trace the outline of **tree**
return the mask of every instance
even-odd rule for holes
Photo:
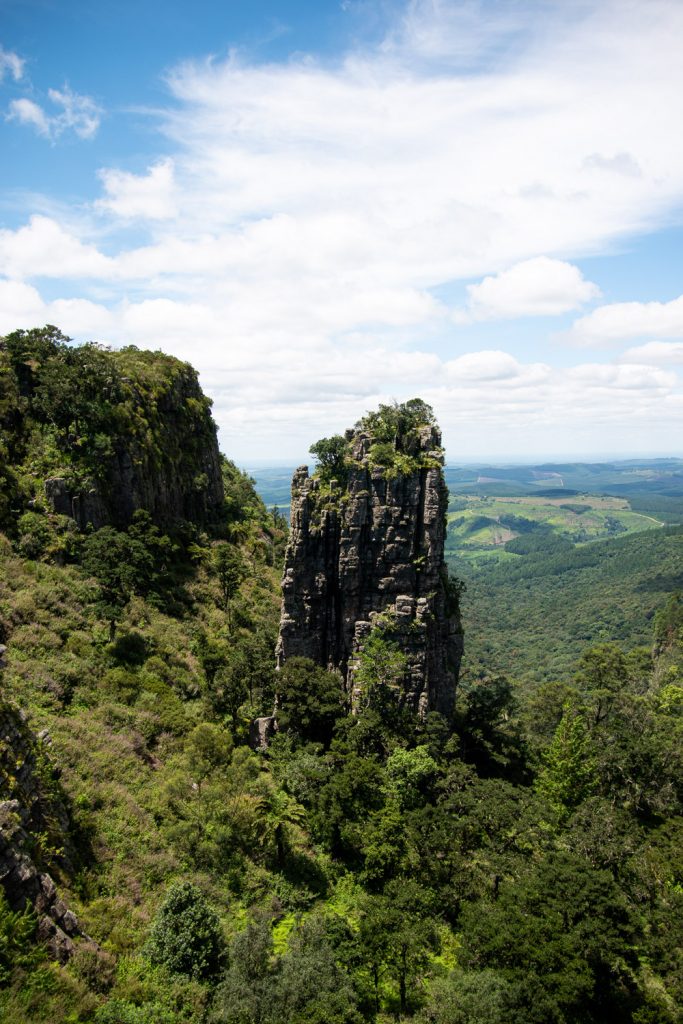
[[[446,978],[438,979],[431,988],[429,1002],[415,1018],[417,1024],[499,1024],[503,1021],[513,1019],[505,1014],[510,1007],[508,998],[510,985],[501,972],[486,969],[474,972],[452,971]]]
[[[312,916],[296,929],[290,937],[289,948],[277,962],[273,964],[273,942],[270,922],[264,914],[251,920],[244,931],[235,936],[229,948],[229,966],[215,996],[210,1024],[361,1024],[362,1019],[356,1008],[356,996],[349,976],[337,961],[326,921],[319,916]]]
[[[147,952],[152,963],[163,965],[171,971],[197,979],[214,977],[220,968],[224,953],[224,941],[219,919],[198,887],[187,881],[172,885],[155,919],[147,945]]]
[[[402,450],[405,440],[421,426],[435,426],[436,422],[433,409],[421,399],[411,399],[404,403],[382,404],[377,411],[367,413],[357,424],[357,428],[364,429],[371,433],[376,442],[389,443],[397,450]]]
[[[271,964],[273,953],[273,941],[270,921],[264,914],[252,917],[245,929],[232,939],[228,952],[228,967],[216,992],[211,1017],[212,1024],[264,1024],[269,1019],[273,998],[274,979]]]
[[[226,664],[216,671],[210,691],[209,698],[213,708],[221,713],[225,713],[230,717],[233,733],[237,731],[239,710],[249,695],[249,690],[246,678],[246,658],[231,656]],[[237,654],[243,653],[238,647]]]
[[[387,762],[386,769],[389,791],[395,797],[401,810],[414,808],[423,800],[426,789],[438,774],[438,766],[425,745],[421,745],[409,750],[398,748],[392,753]]]
[[[575,679],[585,699],[591,706],[594,725],[599,725],[610,713],[620,692],[627,689],[629,682],[629,668],[626,656],[615,643],[605,643],[586,650],[580,659]]]
[[[537,780],[537,788],[562,817],[588,797],[596,786],[596,764],[588,731],[581,711],[566,703],[563,716],[550,746],[544,757],[544,767]]]
[[[429,895],[425,889],[411,879],[401,878],[388,883],[384,896],[370,897],[365,904],[359,928],[359,952],[372,975],[376,1011],[380,1008],[379,982],[384,973],[390,974],[398,985],[400,1013],[407,1014],[412,994],[430,959],[430,952],[437,949],[438,938],[432,916]]]
[[[282,957],[273,1006],[273,1022],[285,1021],[294,1024],[361,1024],[362,1019],[356,1008],[356,997],[351,980],[346,972],[338,963],[329,936],[325,920],[317,914],[306,920],[292,935],[287,953]]]
[[[212,561],[214,570],[219,582],[223,603],[223,608],[226,612],[230,623],[230,605],[237,593],[242,582],[246,576],[246,567],[240,551],[232,544],[221,542],[214,546],[212,554]]]
[[[662,653],[667,647],[671,647],[683,638],[683,597],[679,591],[670,596],[663,608],[658,610],[654,619],[654,633],[655,649],[658,654]]]
[[[464,945],[461,964],[477,971],[488,968],[504,972],[510,988],[511,1009],[504,1019],[528,1021],[532,1024],[569,1021],[629,1021],[638,1001],[632,976],[637,964],[638,927],[626,899],[609,872],[595,870],[583,859],[567,853],[556,853],[533,866],[519,879],[503,881],[496,902],[470,904],[463,912],[460,923]]]
[[[309,451],[316,459],[318,464],[317,471],[320,477],[325,481],[329,483],[332,479],[336,479],[340,485],[344,486],[348,477],[348,469],[346,465],[346,459],[349,453],[349,443],[342,435],[334,435],[329,438],[322,438],[310,447]]]
[[[359,659],[358,666],[354,674],[354,687],[360,691],[359,703],[361,708],[368,707],[376,710],[390,722],[397,723],[403,701],[403,684],[408,664],[406,656],[401,652],[396,642],[390,639],[385,630],[379,627],[375,627],[364,644]]]
[[[219,726],[208,722],[197,724],[185,741],[185,754],[187,758],[189,770],[200,791],[203,781],[218,768],[223,767],[230,762],[232,751],[232,738],[226,731]]]
[[[309,742],[321,743],[327,747],[330,743],[336,722],[344,713],[344,694],[339,673],[329,671],[307,658],[294,657],[287,660],[277,676],[278,727],[282,732],[291,734],[304,743]]]
[[[114,641],[117,621],[122,610],[135,592],[144,594],[148,591],[154,568],[152,555],[141,542],[111,527],[104,527],[87,538],[84,547],[83,565],[86,571],[96,578],[100,588],[100,605],[102,612],[110,621],[110,641]]]

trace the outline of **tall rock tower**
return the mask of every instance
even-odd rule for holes
[[[448,492],[443,478],[441,436],[430,407],[417,398],[402,405],[382,406],[343,435],[323,440],[312,448],[320,463],[312,477],[305,465],[296,470],[292,482],[291,527],[282,586],[283,598],[277,654],[279,666],[293,656],[306,656],[321,665],[340,670],[355,704],[362,697],[353,678],[360,654],[373,628],[379,628],[407,656],[400,700],[421,716],[431,710],[451,715],[463,645],[456,586],[448,579],[444,556]]]

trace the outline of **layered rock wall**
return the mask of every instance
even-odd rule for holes
[[[448,584],[444,553],[448,493],[443,477],[439,430],[435,426],[420,427],[408,473],[372,464],[373,435],[361,430],[346,433],[349,444],[348,479],[344,486],[309,476],[308,467],[299,467],[293,476],[290,531],[282,588],[283,600],[277,655],[279,665],[292,656],[303,656],[342,672],[351,698],[357,703],[360,696],[353,680],[357,659],[373,626],[379,622],[408,658],[402,698],[420,715],[434,709],[448,716],[452,712],[462,648],[462,630],[452,588]]]

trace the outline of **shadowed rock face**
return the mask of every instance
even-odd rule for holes
[[[443,477],[440,433],[434,425],[421,426],[410,440],[411,469],[406,472],[372,465],[371,449],[374,437],[361,427],[346,434],[349,445],[348,480],[344,487],[309,476],[307,466],[298,467],[292,481],[291,528],[282,585],[283,600],[277,655],[279,667],[290,657],[301,656],[342,672],[350,696],[357,703],[359,697],[353,677],[357,657],[378,616],[390,624],[387,633],[407,656],[408,666],[403,682],[404,700],[418,715],[434,709],[448,716],[452,712],[462,648],[462,631],[458,612],[448,591],[444,552],[448,493]]]
[[[67,809],[58,796],[46,797],[42,780],[43,774],[55,771],[45,752],[51,741],[47,732],[34,736],[27,726],[24,714],[0,698],[0,881],[11,909],[21,911],[30,906],[37,916],[36,938],[45,944],[51,956],[64,964],[74,952],[74,940],[85,940],[95,951],[99,947],[83,932],[76,916],[62,899],[53,879],[36,858],[36,837],[47,835],[50,830],[57,831],[62,849],[58,858],[61,870],[67,875],[74,875],[77,854],[70,837],[70,819]],[[4,664],[4,647],[0,647],[0,670]]]

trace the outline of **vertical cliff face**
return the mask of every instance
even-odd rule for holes
[[[351,698],[357,703],[361,696],[353,679],[358,657],[373,627],[379,627],[408,656],[402,698],[418,715],[434,709],[448,716],[452,711],[462,648],[462,633],[454,588],[449,583],[444,558],[444,547],[448,496],[442,472],[443,457],[440,434],[429,409],[421,403],[409,403],[426,410],[430,423],[411,423],[402,435],[398,430],[391,442],[378,441],[377,433],[386,433],[385,425],[370,416],[346,434],[344,459],[338,459],[338,480],[324,474],[309,476],[307,466],[297,468],[292,481],[291,530],[285,563],[278,659],[279,666],[288,658],[301,655],[342,672]]]
[[[201,391],[195,371],[186,364],[155,354],[158,361],[165,363],[153,387],[143,378],[138,365],[133,365],[139,376],[124,378],[118,403],[110,403],[113,417],[126,404],[129,417],[126,429],[114,434],[112,447],[83,486],[58,476],[45,480],[45,496],[54,511],[74,518],[81,529],[111,524],[122,528],[129,524],[135,511],[141,508],[149,511],[155,521],[167,525],[182,519],[201,524],[209,522],[220,513],[223,497],[220,459],[215,426],[210,414],[209,403]],[[115,361],[119,353],[106,353]],[[143,363],[143,371],[149,372],[149,366]]]
[[[72,517],[81,529],[111,525],[125,529],[137,509],[148,510],[155,522],[169,527],[182,519],[204,526],[221,517],[224,497],[220,459],[210,401],[201,390],[195,370],[188,364],[159,352],[144,352],[130,346],[113,352],[94,345],[71,346],[55,327],[16,332],[0,339],[0,479],[4,493],[0,501],[0,527],[9,524],[18,511],[30,509]]]

